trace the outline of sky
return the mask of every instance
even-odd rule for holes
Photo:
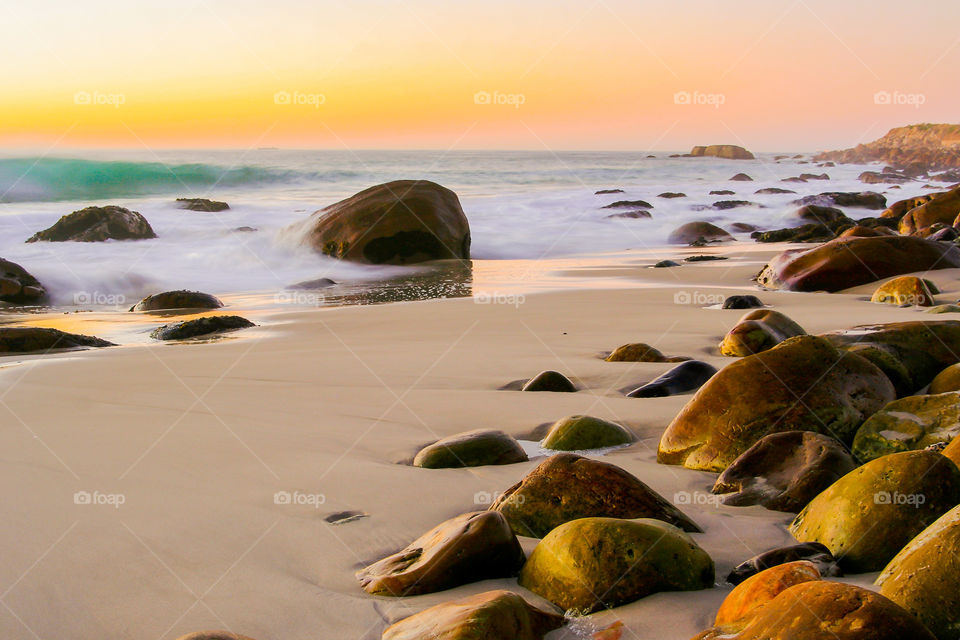
[[[848,147],[880,137],[891,127],[918,122],[960,122],[960,30],[960,3],[955,0],[710,0],[345,0],[255,0],[4,0],[0,7],[3,90],[0,94],[0,149],[133,148],[341,148],[597,150],[684,150],[696,144],[738,144],[756,151],[808,151]]]

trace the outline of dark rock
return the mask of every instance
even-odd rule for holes
[[[167,324],[153,330],[149,335],[153,338],[159,340],[178,340],[252,327],[256,325],[248,320],[239,316],[209,316],[196,319]]]
[[[451,436],[442,439],[422,449],[416,456],[412,466],[431,469],[472,467],[490,465],[503,465],[527,461],[528,457],[517,441],[511,436],[500,430],[476,430]]]
[[[842,210],[832,207],[811,204],[801,207],[794,212],[793,217],[804,221],[826,225],[833,225],[839,222],[845,222],[853,225],[853,221],[846,216]]]
[[[801,173],[799,177],[805,180],[830,180],[830,176],[825,173],[818,174],[806,173]]]
[[[248,226],[243,226],[232,229],[233,232],[244,233],[249,233],[258,231],[259,229]]]
[[[762,243],[782,242],[803,243],[824,243],[839,237],[841,231],[849,227],[848,223],[837,224],[837,230],[827,225],[816,223],[810,223],[796,227],[752,233],[751,238]]]
[[[0,353],[23,353],[91,347],[103,347],[116,346],[112,343],[95,337],[64,332],[53,328],[27,327],[0,327]]]
[[[758,227],[752,224],[740,222],[736,222],[731,224],[729,228],[731,232],[744,233],[748,233],[753,232],[758,230]]]
[[[881,210],[886,208],[886,198],[880,194],[870,191],[865,192],[826,192],[818,195],[808,196],[793,202],[800,206],[811,204],[826,206],[857,207]]]
[[[686,193],[672,192],[665,192],[658,195],[661,198],[670,199],[686,197]]]
[[[759,554],[736,566],[726,578],[727,583],[738,585],[748,578],[769,568],[796,561],[807,561],[815,564],[823,577],[842,577],[843,573],[836,560],[827,547],[820,543],[814,542],[783,547],[775,549]]]
[[[648,211],[644,210],[635,211],[612,214],[605,217],[608,219],[640,219],[651,218],[652,214]]]
[[[602,207],[603,209],[620,208],[637,207],[645,209],[650,209],[654,206],[643,200],[621,200]]]
[[[179,208],[189,210],[203,212],[217,212],[230,209],[229,205],[225,202],[211,200],[203,198],[177,198],[176,202],[179,204]]]
[[[727,256],[705,255],[695,255],[684,258],[684,262],[698,262],[713,261],[726,260],[729,258]]]
[[[713,190],[709,192],[709,195],[735,195],[735,191],[725,189],[721,190]],[[741,173],[737,175],[742,175]]]
[[[132,307],[129,311],[150,311],[184,309],[211,309],[223,307],[223,303],[213,295],[200,292],[184,290],[164,292],[148,296]]]
[[[773,188],[765,188],[755,191],[755,194],[759,195],[782,194],[796,194],[797,192],[792,190],[772,187]]]
[[[942,242],[951,242],[957,239],[960,235],[955,227],[945,227],[927,236],[928,240]]]
[[[754,203],[743,200],[724,200],[720,201],[717,201],[712,204],[713,209],[726,210],[747,206],[761,206]]]
[[[287,286],[286,289],[293,290],[317,290],[331,287],[336,285],[338,283],[328,278],[320,278],[318,279],[304,281]]]
[[[861,173],[858,177],[859,180],[867,184],[900,183],[911,181],[911,179],[907,177],[889,173],[880,173],[872,171],[866,171]]]
[[[672,260],[663,260],[653,265],[654,268],[664,268],[680,266],[680,263]]]
[[[540,373],[526,382],[522,388],[522,391],[535,392],[576,392],[577,390],[574,384],[565,376],[559,372],[547,370]]]
[[[624,189],[605,189],[601,190],[595,191],[595,195],[602,195],[609,194],[624,193]]]
[[[0,301],[15,304],[35,304],[41,302],[46,296],[46,290],[38,280],[19,265],[13,262],[0,258]]]
[[[573,415],[559,420],[552,425],[541,444],[542,448],[558,451],[584,451],[617,446],[632,443],[637,439],[629,430],[618,424],[591,416],[579,415]]]
[[[765,306],[760,299],[753,295],[735,295],[729,296],[724,300],[722,307],[724,309],[744,309],[761,308]]]
[[[682,363],[650,382],[626,394],[628,397],[635,398],[665,397],[678,394],[697,389],[713,376],[717,370],[711,365],[701,361],[691,360]]]
[[[753,179],[748,175],[744,173],[738,173],[730,178],[731,181],[753,181]]]
[[[117,206],[96,207],[92,206],[61,217],[57,223],[45,230],[38,232],[25,242],[31,243],[39,241],[61,242],[65,241],[94,242],[109,240],[129,240],[150,239],[158,237],[145,218],[139,213]]]
[[[705,221],[694,221],[682,225],[671,232],[668,238],[668,242],[672,244],[687,244],[702,239],[708,241],[720,241],[731,240],[732,236],[728,232],[717,226]]]

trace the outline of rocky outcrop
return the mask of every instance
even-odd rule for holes
[[[875,141],[845,150],[821,153],[814,157],[815,161],[830,161],[861,164],[880,162],[898,166],[919,164],[930,169],[960,168],[960,125],[946,124],[917,124],[892,129],[883,137]]]
[[[41,302],[46,297],[46,290],[38,280],[19,265],[13,262],[0,258],[0,301],[15,304],[35,304]]]
[[[203,198],[178,198],[176,201],[180,209],[202,212],[217,212],[230,209],[229,205],[225,202],[211,200]]]
[[[157,237],[147,220],[140,213],[121,207],[112,205],[103,207],[92,206],[61,217],[57,223],[45,230],[38,232],[25,242],[31,243],[40,241],[59,242],[69,241],[86,242],[96,242],[110,240],[130,240],[151,239]]]
[[[64,332],[53,328],[29,327],[0,327],[0,353],[25,353],[67,349],[116,346],[112,343],[95,337]]]
[[[159,340],[180,340],[237,330],[257,326],[250,321],[240,316],[231,315],[227,316],[211,316],[163,325],[155,329],[150,333],[150,337]]]
[[[697,157],[714,157],[726,159],[743,160],[750,160],[755,159],[755,155],[742,147],[734,145],[710,145],[708,146],[696,146],[691,149],[690,156]]]
[[[185,309],[212,309],[224,307],[223,303],[213,295],[201,292],[184,290],[164,292],[150,295],[144,298],[129,310],[134,312]]]
[[[914,208],[907,211],[900,220],[899,231],[903,234],[920,234],[938,224],[953,226],[960,215],[960,187],[947,192],[935,194],[926,202],[920,204]]]

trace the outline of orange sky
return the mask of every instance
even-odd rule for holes
[[[880,137],[890,127],[913,122],[959,122],[960,89],[955,71],[960,61],[960,3],[880,1],[629,1],[455,0],[328,1],[169,0],[165,2],[18,0],[8,2],[0,54],[4,61],[4,90],[0,96],[0,146],[39,149],[81,147],[194,147],[473,148],[677,150],[696,144],[735,143],[757,150],[807,150],[843,147]]]

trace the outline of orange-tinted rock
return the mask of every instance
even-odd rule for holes
[[[932,306],[935,302],[933,294],[926,280],[914,276],[902,276],[884,283],[877,288],[871,298],[871,302],[875,303],[890,304],[901,306],[922,306],[927,307]]]
[[[960,438],[956,438],[949,443],[945,449],[941,453],[956,464],[960,469]]]
[[[960,187],[947,192],[937,195],[927,202],[907,212],[900,221],[899,230],[901,234],[911,234],[916,233],[937,223],[952,225],[960,212]]]
[[[670,362],[676,362],[689,360],[689,358],[676,356],[674,357],[667,357],[657,349],[646,343],[630,343],[617,348],[604,359],[608,362],[653,362],[657,363]]]
[[[696,157],[714,157],[728,159],[755,159],[754,155],[744,148],[736,145],[709,145],[707,146],[696,146],[692,148],[690,155]]]
[[[813,563],[806,561],[797,561],[776,566],[765,570],[749,578],[734,589],[725,599],[716,615],[715,625],[722,625],[738,621],[754,612],[756,608],[772,600],[783,591],[797,584],[821,579],[820,572]]]
[[[858,224],[843,231],[838,237],[842,238],[859,237],[867,237],[890,236],[895,235],[893,231],[884,227],[869,227]]]
[[[774,310],[766,309],[757,309],[742,316],[735,326],[727,333],[720,345],[720,350],[723,355],[738,357],[750,355],[767,350],[789,338],[807,333],[799,325],[784,314]]]

